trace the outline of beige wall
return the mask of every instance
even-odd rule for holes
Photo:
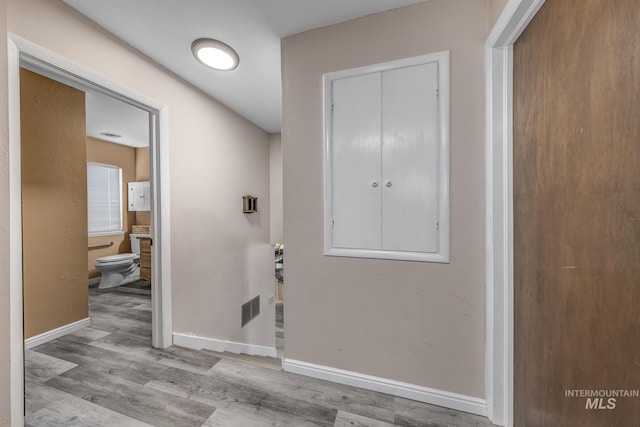
[[[268,297],[273,294],[273,252],[269,243],[269,157],[268,134],[251,123],[154,64],[58,0],[8,0],[8,30],[15,34],[97,73],[120,86],[129,88],[168,107],[169,152],[170,160],[171,234],[173,310],[172,315],[174,332],[190,333],[203,337],[274,347],[275,343],[274,311],[267,306]],[[240,328],[240,305],[258,293],[262,296],[263,306],[260,315],[244,328]],[[249,216],[242,214],[242,197],[246,193],[260,197],[260,212]],[[8,342],[2,341],[0,348],[8,347]]]
[[[508,0],[489,0],[489,29],[492,29],[503,10],[508,2]]]
[[[7,426],[11,424],[10,403],[10,368],[12,363],[18,363],[18,361],[12,361],[10,355],[10,322],[9,303],[10,299],[9,290],[9,264],[10,260],[9,249],[9,154],[8,131],[8,114],[7,93],[8,89],[7,62],[7,45],[3,40],[0,44],[0,426]],[[0,2],[0,34],[3,38],[7,31],[7,21],[6,2]]]
[[[150,181],[150,151],[148,147],[135,149],[135,160],[136,164],[135,169],[135,181]],[[135,211],[135,224],[142,225],[151,225],[151,217],[150,212],[142,211]]]
[[[172,227],[174,331],[274,347],[275,340],[275,309],[262,306],[260,316],[240,330],[240,305],[260,293],[264,305],[273,293],[273,251],[269,243],[269,147],[267,134],[231,112],[217,108],[206,98],[194,98],[183,109],[172,108],[173,120],[191,125],[173,139],[171,158],[171,179]],[[259,212],[252,214],[242,214],[242,196],[247,194],[258,197]],[[200,118],[194,122],[194,113]]]
[[[135,181],[150,181],[150,151],[148,147],[144,147],[142,148],[135,148]]]
[[[127,207],[128,183],[136,180],[137,170],[136,153],[136,149],[125,146],[87,137],[87,161],[106,164],[120,167],[122,170],[122,181],[123,211],[123,226],[124,234],[120,235],[89,237],[88,245],[96,245],[112,241],[115,243],[112,247],[88,250],[88,278],[100,277],[100,273],[95,268],[95,261],[97,258],[120,253],[127,253],[131,251],[129,233],[136,217],[135,212],[129,212]]]
[[[271,219],[270,232],[271,243],[283,243],[283,173],[281,133],[271,134],[269,138],[270,166],[270,198],[271,210],[270,215]]]
[[[85,100],[83,92],[23,69],[20,73],[21,88],[20,93],[22,188],[24,335],[29,338],[88,317],[88,293],[85,260],[87,244],[87,198]]]
[[[285,322],[287,358],[353,371],[477,397],[484,397],[484,327],[485,305],[484,278],[483,95],[484,91],[483,44],[488,33],[488,4],[486,0],[433,0],[428,2],[363,18],[282,39],[283,76],[283,121],[282,142],[284,154],[284,230],[287,251],[285,288],[287,305]],[[451,264],[323,257],[323,126],[322,77],[325,73],[444,50],[451,50]]]

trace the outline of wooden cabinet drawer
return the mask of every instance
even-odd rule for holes
[[[151,272],[151,268],[149,267],[140,267],[140,280],[150,282],[152,281]]]
[[[140,249],[141,253],[150,253],[151,251],[151,240],[146,238],[141,238],[140,241]]]
[[[151,254],[142,252],[140,255],[140,266],[143,267],[150,268],[151,266]]]
[[[140,238],[140,279],[144,281],[151,282],[152,279],[151,274],[151,239],[147,238]]]

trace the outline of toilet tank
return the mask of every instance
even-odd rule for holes
[[[131,233],[130,236],[131,248],[131,252],[135,254],[140,254],[140,242],[139,238],[150,238],[150,234],[139,234]]]

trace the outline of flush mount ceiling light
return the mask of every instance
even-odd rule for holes
[[[235,69],[238,65],[239,61],[239,57],[235,50],[226,44],[217,40],[204,38],[193,41],[191,48],[194,55],[200,62],[209,67],[217,70],[228,71]]]

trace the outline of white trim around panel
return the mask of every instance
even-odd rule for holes
[[[510,0],[507,4],[485,43],[486,130],[485,141],[485,207],[486,258],[485,264],[486,296],[485,392],[487,403],[487,416],[496,425],[513,426],[513,210],[513,194],[512,190],[513,174],[512,152],[513,140],[513,119],[512,115],[513,97],[512,87],[513,81],[512,54],[515,42],[542,6],[546,0]]]
[[[389,62],[329,73],[323,75],[324,111],[324,254],[330,256],[337,256],[445,263],[449,263],[450,195],[450,156],[449,152],[450,124],[450,89],[449,50]],[[390,250],[378,248],[349,248],[334,246],[334,233],[333,166],[332,161],[333,105],[332,94],[334,81],[341,79],[428,64],[436,62],[438,83],[434,91],[437,97],[438,130],[437,135],[437,201],[437,222],[433,223],[436,228],[436,243],[437,249],[433,252]]]
[[[486,417],[486,404],[485,400],[478,398],[397,381],[334,368],[290,359],[284,359],[283,366],[284,371],[333,382],[413,400],[466,412]]]

